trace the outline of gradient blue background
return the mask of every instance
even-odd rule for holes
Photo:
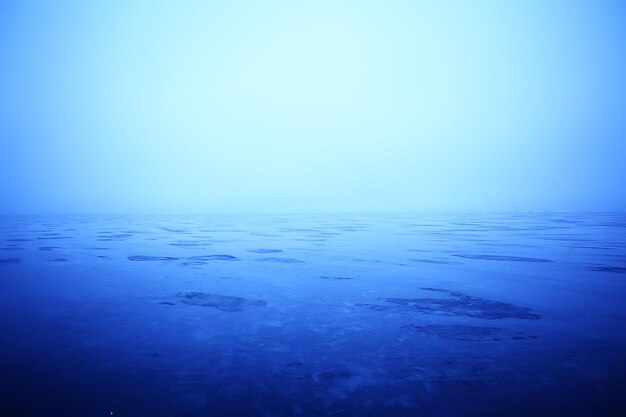
[[[431,1],[290,1],[168,2],[140,1],[64,2],[58,1],[2,1],[0,14],[0,213],[59,213],[315,211],[504,210],[515,209],[626,209],[626,5],[619,1]]]

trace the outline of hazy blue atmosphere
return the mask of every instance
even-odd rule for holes
[[[319,1],[139,2],[3,1],[0,6],[0,208],[3,213],[151,213],[483,210],[534,209],[626,209],[626,116],[626,6],[621,1]]]
[[[626,417],[626,21],[624,1],[74,1],[0,1],[0,417]]]

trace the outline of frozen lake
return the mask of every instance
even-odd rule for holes
[[[626,413],[626,212],[560,213],[500,213],[385,215],[197,216],[116,216],[0,217],[0,415],[5,416],[611,416]]]

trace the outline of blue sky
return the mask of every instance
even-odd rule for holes
[[[626,6],[620,1],[360,1],[134,1],[73,2],[37,1],[3,1],[0,10],[0,212],[10,213],[358,211],[626,209]]]

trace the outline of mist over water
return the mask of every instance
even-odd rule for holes
[[[626,416],[626,306],[626,76],[626,7],[617,1],[574,2],[406,1],[55,2],[0,1],[0,416],[221,416],[458,417],[483,416]]]

